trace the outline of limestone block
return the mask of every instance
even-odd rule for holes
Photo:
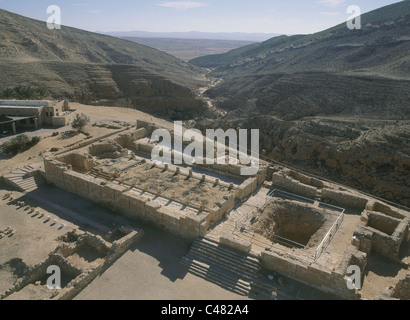
[[[64,171],[63,176],[64,185],[64,189],[72,193],[77,194],[76,184],[76,180],[78,177],[78,175],[73,171]]]
[[[250,242],[240,238],[233,235],[224,235],[220,237],[220,243],[224,245],[228,246],[234,249],[245,253],[249,253],[251,249],[252,244]]]
[[[95,203],[100,203],[102,199],[101,194],[101,190],[102,186],[101,184],[104,180],[99,179],[90,177],[90,178],[88,181],[88,198],[92,201],[97,202]]]
[[[245,198],[255,191],[257,187],[257,178],[250,178],[246,180],[236,189],[236,197],[241,200]]]

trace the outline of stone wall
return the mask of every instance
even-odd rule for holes
[[[381,202],[373,201],[372,204],[371,208],[368,209],[368,210],[380,212],[388,216],[390,216],[394,218],[401,219],[405,218],[406,215],[402,210],[395,208],[392,207],[382,203]]]
[[[82,270],[76,267],[69,262],[61,255],[53,252],[45,261],[34,266],[30,268],[25,276],[11,288],[4,293],[0,295],[0,299],[4,299],[12,294],[21,290],[28,285],[33,284],[37,281],[43,278],[47,273],[47,267],[54,265],[60,267],[61,271],[68,274],[74,278],[78,276],[82,273]],[[71,287],[67,287],[62,290],[54,290],[54,292],[50,291],[50,297],[53,298],[62,293],[64,294],[71,289]]]
[[[141,129],[137,129],[133,134],[133,137],[134,141],[144,138],[148,136],[148,130],[145,128],[139,128]]]
[[[401,220],[386,216],[386,215],[375,212],[367,212],[368,222],[368,226],[372,228],[376,229],[390,236],[392,235],[401,221]]]
[[[60,127],[67,126],[71,124],[75,118],[75,116],[80,112],[76,111],[63,111],[63,114],[61,115],[52,117],[52,126],[56,127]]]
[[[355,238],[355,244],[360,250],[369,254],[373,251],[395,261],[399,261],[399,254],[402,244],[408,240],[410,222],[410,218],[406,218],[402,220],[398,219],[376,212],[365,210],[362,214],[361,222],[359,224],[354,234]]]
[[[123,148],[134,149],[135,147],[135,141],[134,134],[130,133],[125,133],[127,134],[122,134],[117,137],[114,141]],[[146,128],[141,130],[145,130],[146,132]]]
[[[143,236],[143,230],[137,231],[131,228],[125,227],[120,227],[116,230],[125,235],[119,239],[115,241],[112,245],[99,236],[86,232],[80,232],[77,230],[70,231],[58,239],[64,242],[54,250],[45,261],[29,269],[24,278],[17,283],[5,293],[0,295],[0,299],[3,299],[31,284],[33,284],[46,276],[47,268],[52,265],[60,267],[61,271],[73,278],[64,288],[56,290],[50,290],[49,300],[68,300],[73,298],[87,286],[94,278],[100,274],[102,268],[110,264],[128,249],[132,244]],[[104,257],[97,263],[93,263],[88,267],[79,268],[69,261],[67,257],[71,256],[85,244],[89,245]]]
[[[211,220],[214,222],[219,221],[223,218],[223,215],[233,209],[235,204],[235,195],[234,193],[230,193],[225,196],[224,197],[225,202],[221,203],[221,207],[215,206],[212,210],[212,216]]]
[[[69,166],[80,168],[88,171],[89,170],[93,168],[96,164],[96,163],[93,159],[93,157],[87,154],[76,152],[71,152],[57,158],[57,160],[66,164]]]
[[[349,290],[347,286],[347,277],[342,273],[327,270],[319,268],[319,266],[305,264],[292,257],[281,255],[277,253],[264,251],[261,255],[262,262],[262,266],[270,270],[280,273],[300,282],[307,284],[323,291],[346,299],[359,299],[360,297],[359,293],[355,290]]]
[[[114,157],[114,158],[118,157],[122,155],[123,149],[118,143],[112,140],[105,140],[97,143],[92,144],[89,148],[89,154],[95,156],[100,155],[104,156],[110,154],[115,154],[118,156]],[[122,137],[118,138],[116,139],[122,139],[120,138]]]
[[[123,227],[119,230],[124,233],[128,233],[123,237],[113,243],[111,248],[107,255],[106,259],[106,263],[110,264],[126,251],[128,250],[130,246],[141,238],[143,237],[144,233],[143,231],[137,231]]]
[[[326,184],[322,181],[318,179],[311,177],[305,175],[295,171],[291,170],[286,170],[287,174],[293,178],[297,180],[306,185],[309,185],[318,188],[323,188],[325,185]]]
[[[237,187],[235,195],[237,199],[243,200],[255,191],[258,185],[258,179],[256,178],[250,178],[246,180],[243,183]]]
[[[303,197],[312,198],[316,197],[318,190],[317,188],[309,185],[304,184],[299,181],[294,179],[283,172],[272,173],[272,180],[273,184],[276,188],[283,189],[290,192],[303,196]]]
[[[369,199],[358,195],[356,195],[346,191],[327,189],[329,188],[324,188],[321,195],[323,200],[329,200],[333,203],[340,206],[344,207],[353,208],[363,210],[365,209]]]
[[[175,212],[171,209],[162,206],[155,202],[143,197],[136,192],[130,191],[128,187],[98,179],[73,171],[67,169],[67,166],[53,160],[49,159],[45,161],[46,178],[48,182],[68,191],[95,202],[132,219],[140,221],[145,221],[181,237],[192,240],[206,232],[204,225],[209,225],[210,214],[205,211],[198,213],[187,213]],[[216,212],[216,217],[221,218],[223,214],[234,206],[234,201],[235,197],[232,193]]]
[[[392,293],[392,297],[395,298],[403,300],[410,300],[410,273],[407,273],[406,277],[402,279],[398,282]]]

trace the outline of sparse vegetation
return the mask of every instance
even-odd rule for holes
[[[60,136],[60,139],[64,140],[67,139],[71,138],[81,133],[80,132],[80,131],[71,130],[63,132]]]
[[[90,117],[82,113],[81,114],[77,114],[75,118],[72,123],[72,128],[78,130],[78,131],[82,131],[85,126],[90,122]]]
[[[29,86],[23,86],[19,85],[13,88],[5,88],[1,90],[0,91],[0,98],[3,99],[8,99],[29,100],[39,100],[43,99],[46,95],[46,90],[43,88],[33,88]]]
[[[4,143],[0,146],[0,152],[5,155],[12,156],[25,151],[38,144],[40,140],[40,138],[38,137],[34,137],[30,139],[27,135],[21,134],[23,135],[19,135]]]

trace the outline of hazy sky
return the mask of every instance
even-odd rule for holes
[[[113,1],[101,0],[0,0],[0,8],[29,17],[45,21],[48,17],[46,10],[49,5],[57,5],[61,7],[62,24],[91,31],[126,31],[137,30],[157,32],[195,31],[210,32],[249,32],[294,34],[299,33],[312,33],[326,29],[347,20],[350,15],[346,12],[349,5],[358,5],[364,13],[383,6],[398,2],[397,0],[264,0],[178,0],[174,1],[158,0],[117,0]]]

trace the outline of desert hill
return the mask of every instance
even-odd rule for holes
[[[247,105],[251,102],[263,114],[267,113],[285,119],[299,119],[306,116],[325,115],[354,115],[375,117],[410,118],[410,1],[406,0],[362,15],[362,30],[349,30],[345,23],[324,31],[310,35],[282,36],[273,38],[262,43],[240,48],[224,54],[201,57],[190,61],[196,65],[213,69],[212,76],[224,79],[221,84],[208,92],[210,97],[217,100],[221,107],[232,109]]]
[[[197,89],[205,83],[202,69],[194,66],[161,51],[129,41],[63,26],[60,30],[49,30],[45,22],[38,21],[5,11],[0,9],[0,77],[1,89],[15,86],[20,84],[46,88],[54,98],[66,98],[76,101],[91,103],[99,101],[114,103],[177,118],[194,114],[201,111],[203,103],[195,97]]]
[[[349,30],[345,23],[312,35],[283,36],[274,38],[262,43],[240,48],[224,54],[202,57],[190,61],[196,65],[213,69],[211,76],[220,79],[219,84],[205,92],[216,106],[225,111],[226,115],[217,119],[198,119],[193,125],[203,130],[210,127],[260,129],[261,149],[267,157],[306,171],[322,176],[386,199],[410,206],[410,5],[410,1],[406,0],[362,15],[362,30]]]

